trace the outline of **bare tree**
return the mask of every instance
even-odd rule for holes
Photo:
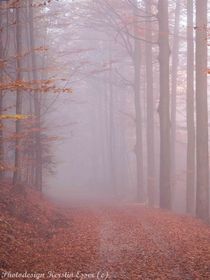
[[[186,209],[187,213],[194,214],[195,208],[195,131],[194,108],[194,98],[195,100],[194,91],[194,44],[193,31],[194,15],[193,10],[194,0],[188,0],[187,3],[187,101],[186,99],[187,107],[186,105],[187,113],[187,160],[186,185],[187,189],[186,194]]]
[[[3,137],[3,123],[1,119],[0,120],[0,179],[2,179],[4,174],[4,154]],[[0,60],[4,61],[3,60],[4,58],[3,51],[3,39],[1,35],[0,40]],[[1,88],[0,93],[0,115],[2,115],[3,111],[3,91]],[[3,81],[3,70],[1,66],[0,71],[0,83],[4,82]],[[3,25],[2,20],[2,12],[1,10],[0,21],[0,27],[1,29]]]
[[[177,97],[176,99],[177,93],[177,76],[179,61],[179,38],[180,16],[180,1],[178,0],[176,1],[175,16],[174,32],[173,37],[172,58],[171,82],[171,177],[172,175],[171,180],[172,193],[174,194],[175,181],[176,173],[176,117]]]
[[[42,189],[42,154],[41,133],[41,113],[40,94],[36,91],[35,90],[34,97],[34,110],[36,118],[36,124],[35,143],[35,185],[40,192]],[[35,84],[35,88],[38,80],[37,68],[37,62],[35,52],[34,30],[34,24],[33,20],[34,20],[33,10],[32,5],[33,7],[33,0],[30,1],[29,10],[29,16],[30,20],[29,24],[30,34],[31,56],[32,65],[33,73],[32,72],[33,79],[33,83]]]
[[[207,95],[207,0],[196,0],[196,148],[197,170],[197,177],[196,200],[196,215],[203,219],[209,219],[209,175],[208,140],[208,118]]]
[[[21,68],[22,48],[22,40],[21,19],[21,10],[19,6],[19,3],[17,3],[16,10],[16,45],[17,49],[16,62],[16,80],[17,82],[21,82],[22,78]],[[20,138],[21,126],[21,122],[18,118],[16,121],[15,136],[15,170],[13,176],[13,183],[16,184],[20,179],[20,158],[21,154],[20,147],[21,142]],[[16,94],[16,115],[21,115],[22,111],[22,93],[20,87],[17,87]]]
[[[135,150],[136,154],[136,158],[137,166],[136,164],[137,172],[137,200],[142,203],[145,199],[144,186],[144,175],[143,168],[144,170],[143,157],[143,146],[142,123],[142,110],[140,92],[140,80],[141,58],[141,43],[139,39],[138,41],[138,18],[139,12],[138,5],[138,1],[134,1],[133,9],[134,17],[134,36],[135,34],[134,43],[133,61],[134,65],[134,87],[135,103],[136,125],[136,148]]]
[[[146,34],[145,38],[147,42],[145,43],[146,51],[146,88],[146,92],[147,114],[147,179],[148,199],[149,205],[154,206],[155,200],[155,166],[154,143],[154,108],[153,85],[153,77],[152,44],[150,43],[152,40],[152,24],[150,18],[146,23]],[[151,16],[151,0],[145,0],[145,11],[147,17]]]
[[[169,107],[170,103],[169,80],[169,59],[170,55],[169,42],[168,34],[169,36],[168,17],[168,1],[159,0],[158,5],[159,36],[159,56],[160,78],[160,97],[159,106],[160,128],[160,190],[160,207],[169,209],[171,206],[171,183],[170,176],[171,178],[170,165],[170,112]]]
[[[115,161],[116,163],[115,155],[114,142],[115,144],[114,125],[114,95],[113,84],[113,80],[112,53],[112,46],[111,42],[108,42],[108,61],[109,65],[108,76],[108,106],[107,110],[109,123],[108,124],[108,137],[109,155],[110,175],[110,181],[111,187],[115,196],[117,195],[116,176],[116,170]]]

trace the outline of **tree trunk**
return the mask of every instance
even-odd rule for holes
[[[0,180],[3,179],[4,175],[4,154],[3,137],[3,123],[1,119],[0,121]],[[2,115],[3,111],[3,92],[4,91],[0,90],[0,115]],[[1,71],[0,69],[0,83],[2,83],[3,79],[2,69]],[[1,59],[1,55],[0,57]]]
[[[158,5],[159,34],[159,56],[160,78],[160,100],[159,106],[160,128],[160,207],[170,209],[171,207],[171,184],[170,179],[171,175],[170,168],[170,112],[169,107],[170,103],[169,82],[169,58],[170,54],[168,34],[169,34],[168,23],[168,1],[159,0]]]
[[[196,147],[197,169],[197,179],[196,202],[196,215],[200,218],[205,219],[209,219],[209,175],[208,140],[208,115],[207,92],[207,0],[196,0]]]
[[[144,177],[143,166],[144,168],[143,159],[143,146],[142,125],[142,109],[141,105],[140,88],[140,79],[141,57],[141,47],[140,42],[138,39],[134,39],[134,53],[133,57],[134,67],[134,100],[135,104],[136,124],[135,122],[136,130],[136,145],[135,149],[136,155],[136,162],[137,184],[137,201],[140,202],[144,202],[145,198],[144,183]],[[135,0],[134,15],[134,31],[135,37],[138,37],[138,21],[137,23],[138,17],[137,19],[138,10],[136,1]]]
[[[172,199],[174,196],[175,187],[176,173],[176,121],[176,109],[177,81],[177,76],[179,60],[179,37],[180,15],[180,0],[177,0],[176,3],[175,17],[174,36],[173,40],[172,57],[172,63],[171,84],[171,183]]]
[[[194,49],[193,26],[194,23],[193,18],[193,6],[194,0],[188,0],[187,3],[187,101],[187,107],[186,105],[187,111],[187,163],[186,186],[186,209],[187,213],[194,214],[195,210],[195,131],[194,108],[194,53]]]
[[[21,14],[20,16],[21,10],[18,6],[16,9],[16,39],[17,51],[16,72],[16,79],[18,82],[21,81],[22,77],[21,70],[21,66],[22,46],[22,42],[21,21]],[[20,146],[21,142],[20,138],[21,126],[20,120],[16,120],[16,124],[15,131],[16,135],[15,136],[15,170],[13,176],[13,184],[17,184],[20,180],[20,153],[21,155]],[[21,91],[18,86],[17,88],[16,95],[16,114],[19,115],[22,113],[22,96]]]
[[[0,179],[2,179],[4,175],[4,153],[3,136],[3,122],[0,118]],[[4,91],[0,90],[0,115],[4,114],[3,113],[3,92]],[[3,44],[2,37],[1,35],[0,42],[0,58],[3,62],[4,57],[3,56]],[[0,83],[4,82],[3,81],[3,70],[1,65],[0,72]],[[0,28],[2,28],[2,15],[0,15]]]
[[[36,126],[37,130],[35,134],[35,184],[36,188],[40,191],[42,190],[42,154],[41,133],[41,114],[40,109],[41,105],[40,102],[39,93],[36,91],[34,94],[34,108],[36,119]],[[35,85],[35,89],[38,78],[37,71],[37,64],[36,57],[34,49],[35,49],[34,32],[34,25],[33,20],[34,18],[32,4],[33,6],[33,1],[31,0],[30,2],[29,11],[29,15],[30,19],[29,23],[30,33],[31,56],[32,61],[33,77],[33,81]]]
[[[146,81],[147,81],[146,85],[146,89],[147,117],[147,180],[148,198],[148,202],[150,206],[154,206],[155,202],[155,166],[154,143],[154,109],[153,86],[153,76],[152,53],[152,43],[147,43],[152,41],[152,25],[150,20],[146,24],[146,34],[145,38],[147,42],[146,44]],[[151,15],[151,0],[145,0],[145,5],[146,15],[149,16]]]
[[[113,194],[116,198],[117,197],[116,178],[115,159],[115,153],[114,144],[115,138],[114,131],[115,133],[114,126],[114,98],[113,85],[112,70],[113,72],[112,65],[112,45],[110,41],[109,43],[108,49],[109,57],[109,64],[108,83],[108,88],[109,96],[108,109],[109,117],[108,115],[109,125],[108,123],[109,129],[108,134],[109,154],[109,158],[110,178],[110,182],[113,190]]]

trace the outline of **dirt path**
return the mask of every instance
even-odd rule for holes
[[[195,220],[188,218],[182,218],[163,212],[145,209],[138,206],[126,206],[101,210],[99,217],[100,225],[100,246],[99,251],[100,267],[109,273],[109,279],[149,279],[190,279],[210,279],[210,258],[208,259],[210,252],[210,243],[206,249],[206,246],[200,243],[210,241],[210,232],[209,228],[204,226],[203,233],[196,228]],[[200,258],[203,253],[203,264]],[[200,222],[196,221],[199,225]],[[194,232],[192,230],[193,226]]]
[[[58,215],[58,210],[52,206],[40,204],[40,208],[28,202],[28,208],[31,214],[30,219],[37,222],[26,222],[6,210],[0,218],[0,229],[1,233],[0,244],[0,272],[8,271],[31,272],[37,272],[46,274],[41,280],[67,279],[76,280],[103,280],[107,279],[126,280],[210,280],[210,226],[198,220],[188,217],[177,216],[168,212],[155,209],[149,209],[137,204],[90,206],[83,206],[60,209],[63,211]],[[46,277],[48,271],[54,272],[55,276]],[[69,277],[65,277],[63,273],[68,273]],[[61,276],[56,277],[59,272]]]

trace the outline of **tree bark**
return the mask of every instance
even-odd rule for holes
[[[16,71],[16,78],[17,82],[20,82],[22,78],[21,70],[21,66],[22,46],[22,42],[21,21],[21,17],[20,13],[21,13],[20,9],[17,3],[16,12],[16,40],[17,50]],[[16,132],[15,139],[15,168],[13,176],[13,184],[17,184],[20,180],[20,157],[21,153],[20,148],[21,141],[20,139],[21,125],[20,120],[17,119],[16,121],[15,134]],[[19,115],[22,113],[22,95],[21,91],[18,86],[17,88],[16,95],[16,114]]]
[[[145,38],[147,42],[145,46],[146,48],[146,88],[147,118],[147,182],[148,198],[148,202],[150,206],[154,206],[155,202],[155,165],[154,142],[154,108],[153,85],[153,76],[152,53],[152,47],[151,43],[147,43],[152,41],[152,25],[150,20],[146,24],[146,34]],[[149,16],[151,15],[151,0],[145,0],[145,5],[146,15]]]
[[[3,122],[0,118],[0,179],[3,179],[4,173],[4,152],[3,135]],[[3,113],[3,90],[0,90],[0,115],[4,114]],[[3,44],[2,37],[1,35],[0,42],[0,58],[3,62]],[[0,70],[0,83],[4,82],[3,81],[3,69],[1,65]],[[2,27],[2,15],[0,15],[0,27]]]
[[[176,173],[176,121],[176,108],[177,102],[176,98],[177,92],[177,76],[179,61],[179,36],[180,14],[180,0],[176,1],[175,17],[174,36],[173,40],[172,57],[172,62],[171,83],[171,183],[172,199],[174,196],[175,187]]]
[[[196,147],[197,169],[197,178],[196,201],[196,215],[200,218],[207,220],[209,217],[209,175],[208,140],[208,115],[207,92],[207,0],[196,0]]]
[[[34,94],[34,108],[36,119],[36,126],[37,130],[35,134],[35,184],[36,188],[40,191],[42,191],[42,154],[41,133],[41,111],[40,97],[38,92],[36,91]],[[33,20],[34,20],[32,4],[33,6],[33,0],[30,1],[29,11],[29,15],[30,19],[29,23],[30,33],[31,55],[32,62],[33,76],[33,81],[35,85],[35,89],[38,78],[37,71],[37,64],[35,52],[34,29],[34,24]]]
[[[108,123],[109,129],[108,134],[109,156],[109,160],[110,178],[110,183],[112,187],[114,196],[117,197],[116,175],[115,160],[115,148],[114,150],[115,137],[114,132],[115,134],[114,123],[114,102],[113,81],[112,73],[113,69],[112,64],[112,46],[111,42],[109,42],[108,51],[108,55],[109,55],[108,59],[109,63],[108,82],[108,91],[109,95],[108,104],[108,111],[109,117],[108,115],[109,125]]]
[[[160,78],[160,97],[159,106],[160,128],[160,190],[160,207],[170,209],[171,207],[171,183],[170,176],[171,178],[170,159],[170,112],[169,107],[170,103],[169,80],[169,58],[170,54],[168,34],[169,34],[168,21],[168,1],[159,0],[158,5],[159,34],[159,56]]]
[[[137,1],[135,1],[134,12],[134,32],[136,39],[134,39],[134,53],[133,57],[134,67],[134,99],[135,107],[136,121],[135,125],[136,129],[136,145],[135,149],[136,157],[136,162],[137,184],[137,201],[140,202],[144,202],[145,198],[144,181],[144,174],[143,170],[144,166],[143,161],[143,147],[142,124],[142,110],[140,92],[140,80],[141,58],[141,48],[140,41],[136,38],[138,38],[138,20],[137,13],[138,15]]]
[[[194,109],[194,97],[195,99],[194,92],[194,47],[193,28],[194,20],[193,22],[194,15],[193,10],[193,6],[194,0],[188,0],[187,3],[187,101],[186,99],[187,107],[186,105],[187,111],[187,162],[186,185],[186,209],[187,213],[194,214],[195,212],[195,130]]]

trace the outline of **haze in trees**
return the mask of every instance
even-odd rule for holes
[[[64,279],[210,279],[209,174],[209,91],[210,2],[206,0],[6,0],[0,1],[0,221],[0,276],[5,279],[15,278],[53,279],[57,278]]]

